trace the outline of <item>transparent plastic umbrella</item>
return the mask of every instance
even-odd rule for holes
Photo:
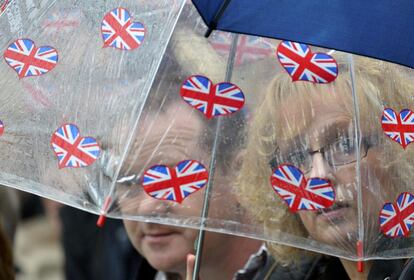
[[[271,249],[283,245],[354,260],[404,258],[414,255],[409,229],[412,223],[411,167],[412,113],[409,109],[413,97],[411,69],[398,65],[292,42],[215,31],[207,40],[203,35],[207,29],[196,9],[183,1],[126,1],[121,3],[97,2],[86,4],[71,1],[32,3],[28,1],[10,1],[0,19],[0,47],[5,59],[1,64],[0,118],[3,124],[0,183],[52,199],[99,215],[132,220],[200,229],[198,250],[201,246],[205,230],[242,236],[268,241]],[[216,93],[213,99],[206,98],[207,93]]]

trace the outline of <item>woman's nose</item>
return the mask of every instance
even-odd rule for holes
[[[154,215],[165,214],[172,211],[171,202],[159,200],[151,197],[144,193],[139,194],[129,198],[124,199],[121,203],[121,211],[128,214],[141,215]]]
[[[318,152],[317,152],[312,155],[312,167],[310,171],[310,177],[319,177],[324,178],[331,177],[331,176],[333,172],[332,168],[329,163],[325,159],[322,153]]]
[[[138,214],[146,215],[150,215],[165,214],[169,212],[171,212],[171,202],[162,200],[160,200],[147,196],[146,195],[145,199],[142,199],[138,208],[139,213]]]

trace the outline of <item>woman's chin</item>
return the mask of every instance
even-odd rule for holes
[[[179,273],[186,268],[182,264],[185,263],[185,256],[178,255],[174,256],[156,255],[152,255],[148,257],[147,256],[147,260],[150,264],[153,267],[157,270],[166,272],[170,272]]]
[[[357,240],[357,229],[356,224],[353,220],[353,222],[343,220],[341,223],[330,224],[326,224],[318,229],[318,233],[311,235],[319,242],[344,249],[349,249],[349,245],[350,247],[355,248]]]

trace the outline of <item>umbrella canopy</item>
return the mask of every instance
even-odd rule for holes
[[[276,252],[283,252],[281,260],[290,256],[275,243],[355,260],[378,258],[400,258],[414,255],[410,234],[413,214],[412,173],[412,113],[409,107],[413,98],[413,77],[410,69],[381,61],[297,43],[215,31],[209,39],[203,38],[206,28],[195,8],[180,1],[143,1],[124,2],[121,8],[114,2],[81,4],[76,1],[64,1],[33,7],[22,1],[11,1],[1,18],[0,45],[4,60],[1,64],[0,118],[3,124],[3,134],[0,139],[2,154],[0,184],[29,191],[100,215],[221,232],[269,241]]]
[[[333,1],[325,0],[314,3],[304,0],[297,1],[293,4],[289,1],[258,1],[254,2],[246,0],[233,1],[229,0],[193,0],[208,27],[212,30],[221,30],[295,41],[377,58],[405,65],[414,68],[414,57],[412,50],[413,39],[408,35],[414,27],[414,23],[411,19],[414,9],[412,2],[408,0],[401,1],[397,4],[385,0],[375,1]]]
[[[5,151],[5,159],[2,165],[2,180],[5,185],[12,185],[31,192],[96,212],[101,208],[102,197],[111,188],[100,183],[97,191],[97,180],[100,168],[96,161],[103,155],[101,146],[110,135],[119,120],[128,117],[128,126],[133,129],[149,90],[170,36],[182,7],[183,1],[168,1],[124,3],[127,9],[113,3],[77,4],[73,1],[31,6],[23,1],[9,1],[1,18],[0,43],[2,48],[1,83],[3,87],[2,96],[3,147]],[[61,150],[53,145],[58,144],[52,136],[60,128],[70,129],[61,132],[72,139],[82,141],[83,151],[73,151],[66,155],[67,149]],[[129,24],[129,33],[122,31],[120,24]],[[95,190],[91,198],[85,193],[86,187]],[[124,150],[121,144],[116,153],[122,154]],[[48,160],[41,155],[49,155],[52,150],[52,157]],[[127,144],[128,136],[121,139]],[[11,149],[16,142],[21,144]],[[43,177],[48,180],[41,183]],[[118,26],[114,20],[119,20]]]

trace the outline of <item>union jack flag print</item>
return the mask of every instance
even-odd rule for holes
[[[4,132],[4,124],[0,119],[0,136],[2,136]]]
[[[0,1],[0,16],[4,13],[8,5],[9,1],[10,0],[3,0],[5,1]]]
[[[68,32],[70,32],[79,27],[81,23],[82,13],[80,9],[74,8],[69,9],[57,9],[50,13],[50,14],[43,22],[42,26],[45,31],[49,33],[54,33],[55,36],[59,34],[64,35]]]
[[[408,145],[414,141],[414,115],[412,111],[408,109],[401,110],[398,115],[394,110],[390,108],[386,108],[383,112],[381,122],[382,127],[385,134],[394,141],[398,143],[405,149]]]
[[[407,237],[414,221],[414,195],[408,192],[404,192],[399,195],[397,199],[397,204],[391,203],[386,203],[380,212],[379,219],[380,226],[382,233],[388,237]]]
[[[59,168],[70,167],[85,167],[90,165],[96,161],[100,154],[100,148],[95,138],[89,137],[81,137],[78,127],[72,124],[65,124],[57,129],[53,134],[51,138],[51,144],[55,154],[58,159],[58,164]]]
[[[143,24],[139,22],[133,22],[131,18],[130,14],[126,9],[122,8],[116,8],[110,12],[105,15],[101,26],[101,30],[104,42],[104,46],[108,48],[108,46],[123,50],[132,50],[138,48],[142,43],[144,39],[145,35],[145,28]]]
[[[237,112],[243,107],[245,100],[244,95],[240,88],[233,84],[224,82],[214,85],[207,77],[199,75],[195,75],[188,78],[181,87],[180,93],[182,97],[189,105],[203,113],[208,119],[210,119],[217,116],[226,115]]]
[[[19,39],[11,44],[4,53],[4,57],[8,65],[14,69],[18,74],[19,78],[22,78],[32,76],[37,76],[45,74],[52,70],[56,65],[58,61],[58,54],[56,50],[52,47],[48,46],[44,46],[37,48],[32,40],[28,39]]]
[[[275,191],[284,201],[288,206],[291,212],[295,213],[300,210],[315,210],[327,208],[333,205],[335,198],[335,193],[332,184],[328,179],[318,178],[311,178],[307,180],[301,171],[293,165],[282,164],[275,169],[270,179],[272,187]]]
[[[323,53],[312,53],[310,48],[307,45],[289,41],[282,41],[277,48],[277,55],[281,64],[291,77],[293,81],[307,81],[315,83],[329,83],[335,80],[338,74],[338,67],[334,58],[327,54]]]
[[[235,65],[238,66],[248,63],[271,56],[274,51],[274,46],[270,39],[258,37],[257,36],[239,35],[236,51],[235,58]],[[210,36],[209,40],[214,49],[221,55],[227,57],[229,54],[233,39],[233,34],[225,32],[215,32]]]
[[[162,200],[174,201],[180,203],[188,196],[204,187],[208,180],[208,171],[202,164],[194,160],[184,160],[179,163],[173,168],[163,165],[156,165],[145,171],[142,182],[145,192],[149,194],[151,197]]]

